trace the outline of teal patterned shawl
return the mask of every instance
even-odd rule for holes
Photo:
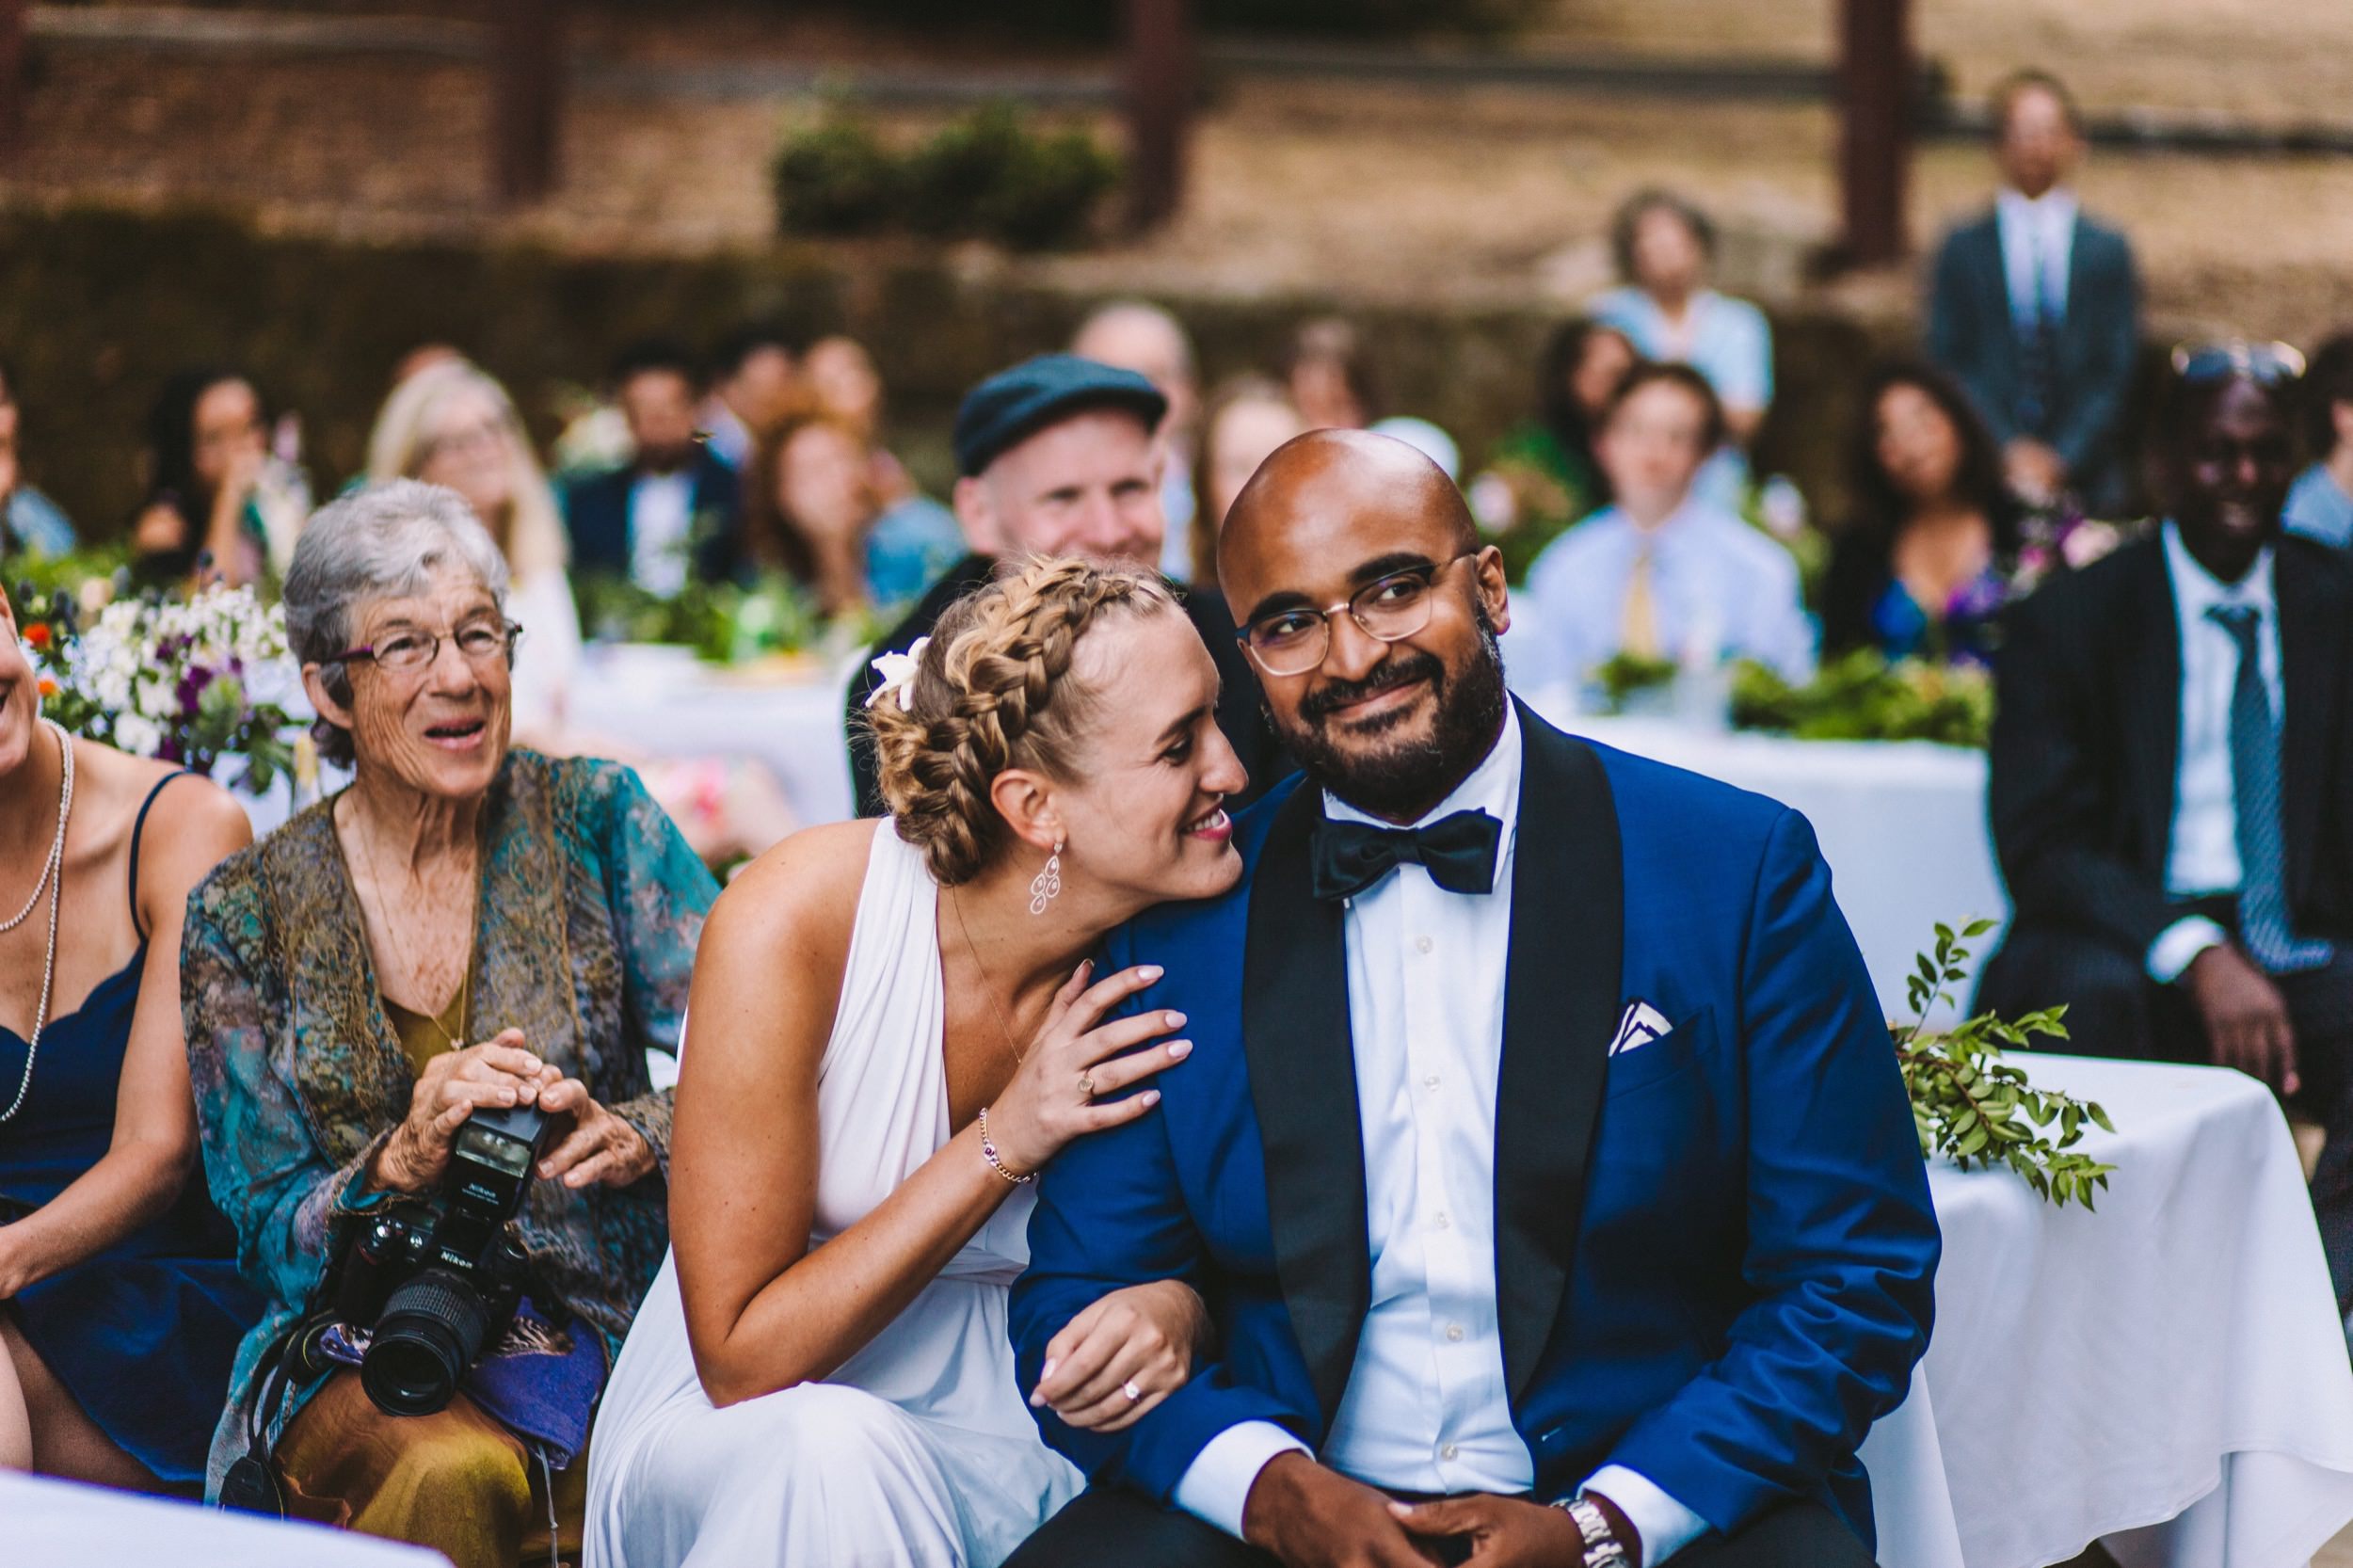
[[[660,1171],[623,1190],[535,1183],[520,1232],[541,1277],[604,1336],[609,1363],[664,1254],[671,1093],[651,1089],[645,1051],[677,1049],[696,945],[717,888],[632,769],[605,761],[552,760],[520,748],[509,755],[486,802],[475,971],[465,1038],[481,1041],[508,1027],[648,1138]],[[245,1446],[248,1414],[273,1342],[296,1320],[322,1272],[335,1222],[382,1195],[362,1193],[361,1169],[408,1110],[414,1078],[383,1006],[357,899],[329,814],[331,801],[312,808],[226,862],[191,894],[182,959],[183,1008],[207,1177],[215,1201],[238,1230],[241,1269],[272,1306],[240,1348],[212,1457],[209,1492]],[[299,1400],[272,1420],[272,1441]]]

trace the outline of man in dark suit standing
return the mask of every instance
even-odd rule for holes
[[[1000,560],[1059,554],[1154,568],[1160,559],[1166,524],[1160,480],[1166,451],[1154,436],[1168,408],[1166,397],[1143,375],[1066,354],[1039,356],[992,376],[972,389],[959,408],[952,439],[960,475],[953,493],[955,511],[975,552],[952,567],[871,654],[904,652],[932,627],[951,604],[991,579]],[[1257,690],[1225,599],[1213,589],[1178,587],[1179,602],[1202,637],[1223,679],[1216,720],[1249,775],[1249,789],[1228,802],[1239,809],[1292,769],[1260,712]],[[847,692],[845,720],[856,801],[862,817],[883,813],[871,737],[863,726],[863,711],[878,679],[870,664],[860,665]]]
[[[2086,217],[2068,181],[2085,151],[2078,110],[2061,83],[2041,72],[2021,72],[1995,92],[1995,157],[2005,182],[1992,211],[1950,232],[1937,256],[1929,308],[1929,353],[1962,383],[2004,447],[2006,477],[2021,498],[2038,505],[2070,491],[2095,513],[2114,513],[2130,500],[2121,440],[2138,342],[2137,290],[2133,255],[2124,236]]]
[[[646,343],[628,349],[616,362],[613,382],[634,447],[630,463],[619,470],[584,478],[567,488],[564,507],[575,570],[626,576],[639,587],[662,599],[675,598],[690,581],[719,582],[735,575],[739,563],[740,483],[736,472],[696,436],[697,371],[686,350],[666,343]]]
[[[2016,910],[2013,927],[1985,971],[1980,1004],[2007,1012],[2067,1002],[2072,1050],[2238,1066],[2287,1095],[2305,1089],[2329,1127],[2313,1194],[2341,1298],[2353,1281],[2353,1116],[2347,1116],[2346,1056],[2353,1046],[2353,558],[2282,530],[2281,509],[2293,472],[2293,362],[2268,350],[2234,345],[2190,354],[2165,410],[2165,487],[2171,512],[2160,534],[2049,584],[2014,611],[2000,657],[1989,792],[1993,837]]]

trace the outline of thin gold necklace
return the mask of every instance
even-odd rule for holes
[[[393,954],[411,979],[418,978],[418,972],[393,925],[384,897],[380,870],[375,863],[375,852],[372,845],[367,845],[363,858],[368,862],[367,871],[383,930],[393,950]],[[460,1033],[466,1027],[473,966],[472,931],[474,912],[469,902],[467,957],[458,996],[458,1021]],[[423,1016],[454,1051],[464,1048],[459,1040],[441,1023],[440,1016],[423,1012]]]
[[[1025,1061],[1025,1054],[1015,1043],[1015,1035],[1003,1007],[998,999],[994,981],[972,938],[962,912],[960,899],[955,888],[949,888],[952,905],[968,948],[983,979],[984,991],[997,1016],[1006,1045],[1018,1068]]]

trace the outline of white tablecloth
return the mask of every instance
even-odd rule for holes
[[[854,814],[841,709],[848,674],[811,670],[808,679],[786,682],[751,680],[700,664],[685,649],[630,646],[588,650],[586,665],[568,696],[568,724],[586,743],[601,737],[664,756],[750,755],[774,772],[799,824],[808,825],[842,820]]]
[[[2120,1129],[2114,1138],[2093,1131],[2083,1146],[2119,1167],[2095,1213],[2050,1208],[2006,1169],[1964,1174],[1940,1161],[1930,1178],[1945,1239],[1934,1336],[1906,1404],[1876,1428],[1862,1455],[1872,1477],[1884,1568],[2035,1568],[2072,1558],[2099,1537],[2126,1568],[2292,1568],[2353,1519],[2353,1376],[2297,1152],[2277,1102],[2255,1081],[2227,1070],[2036,1055],[2026,1063],[2037,1083],[2103,1102]]]
[[[308,1524],[278,1522],[202,1508],[193,1503],[144,1496],[0,1470],[0,1563],[16,1568],[449,1568],[439,1553]]]
[[[1694,730],[1663,720],[1582,716],[1559,694],[1537,696],[1532,704],[1550,721],[1606,744],[1704,774],[1779,800],[1806,815],[1833,871],[1837,900],[1855,933],[1884,1009],[1891,1017],[1909,1017],[1904,988],[1916,953],[1931,945],[1936,921],[1959,927],[1973,918],[2006,918],[2009,906],[1998,876],[1985,815],[1986,761],[1979,752],[1922,743],[1801,742],[1763,735]],[[1972,946],[1980,960],[1999,938],[1998,929]],[[1938,1020],[1950,1019],[1952,1009],[1939,1009]]]

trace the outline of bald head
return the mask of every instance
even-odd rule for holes
[[[1361,431],[1324,428],[1289,440],[1266,460],[1237,498],[1219,537],[1219,579],[1260,676],[1269,713],[1293,757],[1339,797],[1390,821],[1411,821],[1445,795],[1491,747],[1503,721],[1505,690],[1496,635],[1511,625],[1500,552],[1481,547],[1459,489],[1427,456],[1402,441]]]
[[[1281,557],[1378,559],[1402,550],[1418,551],[1433,561],[1446,561],[1478,547],[1477,530],[1459,489],[1427,456],[1402,441],[1364,431],[1323,428],[1290,440],[1266,459],[1237,497],[1220,532],[1219,574],[1239,618],[1247,619],[1257,596],[1243,583],[1260,584],[1265,568]]]

